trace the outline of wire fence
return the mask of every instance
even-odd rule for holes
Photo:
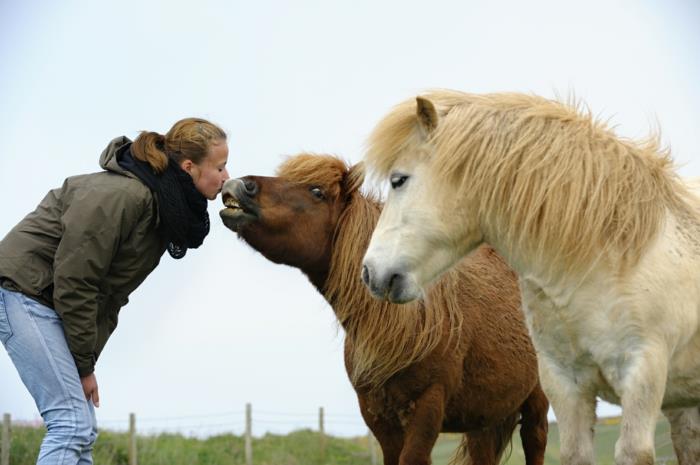
[[[190,436],[205,437],[221,433],[243,434],[246,426],[246,410],[234,410],[214,413],[173,416],[138,417],[139,433],[144,434],[177,433]],[[282,434],[294,429],[317,429],[320,420],[321,408],[318,412],[282,412],[266,410],[255,410],[254,422],[252,426],[254,435],[267,433]],[[330,425],[330,431],[351,428],[355,430],[362,430],[367,428],[357,414],[330,413],[324,410],[323,419],[326,426]],[[117,418],[98,419],[98,425],[101,429],[118,430],[125,431],[128,427],[128,418],[116,419]]]

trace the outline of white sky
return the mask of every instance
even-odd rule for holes
[[[98,170],[98,156],[110,139],[123,134],[133,138],[142,129],[165,132],[176,119],[201,115],[221,125],[230,135],[229,173],[235,177],[250,174],[271,175],[284,156],[306,150],[335,153],[353,162],[361,159],[364,140],[377,120],[395,104],[428,88],[443,87],[475,92],[524,91],[551,97],[573,93],[604,118],[610,118],[622,136],[643,137],[658,123],[685,176],[700,176],[700,3],[693,1],[464,1],[251,1],[191,2],[0,0],[0,195],[3,199],[0,238],[67,176]],[[245,402],[254,404],[254,434],[316,426],[317,407],[325,406],[327,432],[344,435],[366,433],[342,363],[342,333],[337,332],[331,310],[299,271],[267,262],[219,223],[217,201],[210,206],[212,230],[203,247],[177,262],[165,255],[159,267],[133,295],[96,368],[102,404],[97,413],[102,427],[126,427],[128,412],[137,412],[142,428],[174,428],[202,435],[230,427],[240,435]],[[0,410],[18,419],[35,419],[38,415],[5,351],[0,349]],[[604,406],[598,411],[608,414],[617,410]]]

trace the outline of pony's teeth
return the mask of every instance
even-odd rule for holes
[[[227,199],[224,203],[226,207],[230,208],[239,209],[241,208],[239,204],[239,203],[232,199]]]

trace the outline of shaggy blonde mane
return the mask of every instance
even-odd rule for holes
[[[418,123],[416,99],[399,104],[378,125],[369,138],[366,162],[377,175],[386,178],[397,160],[404,155],[430,157],[431,175],[443,185],[459,203],[478,209],[479,218],[502,238],[508,253],[515,251],[549,261],[551,272],[587,272],[603,256],[608,265],[622,269],[635,263],[660,230],[668,211],[697,223],[697,214],[687,201],[689,194],[674,172],[669,151],[660,149],[657,136],[638,142],[619,138],[602,122],[596,120],[578,104],[558,102],[531,95],[515,94],[474,95],[450,91],[436,91],[423,96],[435,106],[439,119],[433,131],[426,135]]]
[[[381,204],[373,194],[363,195],[359,190],[365,176],[364,166],[360,164],[351,167],[336,157],[325,155],[302,154],[288,159],[278,170],[278,175],[287,181],[320,187],[329,198],[343,195],[348,202],[339,220],[335,233],[330,271],[323,295],[330,304],[349,341],[350,378],[354,386],[377,388],[382,386],[391,376],[425,357],[442,343],[446,350],[459,339],[463,310],[457,303],[460,275],[459,269],[450,273],[429,291],[428,306],[422,301],[408,305],[396,305],[374,299],[360,280],[362,259],[381,211]]]

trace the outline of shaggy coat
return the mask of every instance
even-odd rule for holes
[[[700,230],[700,201],[690,186],[675,176],[668,151],[661,150],[655,138],[640,143],[622,139],[579,107],[521,94],[476,95],[440,90],[400,104],[379,123],[370,138],[366,161],[378,178],[391,178],[392,188],[365,257],[367,284],[377,297],[405,303],[419,297],[424,286],[484,242],[491,244],[519,274],[527,323],[538,353],[541,383],[556,413],[560,428],[562,462],[566,465],[594,464],[593,434],[596,396],[623,406],[622,431],[615,449],[616,465],[652,465],[654,461],[654,429],[660,408],[670,420],[674,446],[681,465],[700,463]]]
[[[363,417],[381,444],[385,465],[410,465],[429,464],[431,451],[440,431],[466,432],[458,459],[462,463],[497,464],[519,421],[528,465],[542,464],[546,440],[548,403],[539,386],[535,353],[528,336],[520,306],[516,275],[490,247],[482,246],[432,287],[425,300],[403,307],[373,299],[360,281],[361,260],[382,207],[379,203],[359,190],[365,175],[361,164],[350,168],[335,157],[302,154],[292,158],[280,167],[277,178],[247,177],[230,181],[224,187],[224,201],[228,207],[220,213],[225,224],[268,259],[300,268],[329,302],[345,332],[345,364],[351,381],[357,393]]]

